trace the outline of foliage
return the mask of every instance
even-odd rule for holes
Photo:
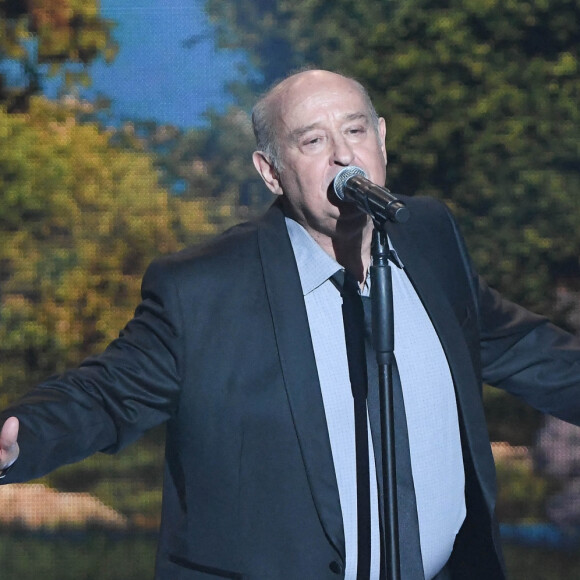
[[[580,185],[580,148],[578,139],[580,88],[579,52],[580,36],[580,2],[576,0],[533,0],[529,2],[488,0],[358,0],[291,2],[284,0],[270,2],[207,0],[206,6],[215,23],[223,46],[246,48],[264,79],[260,89],[295,68],[310,65],[342,71],[359,78],[369,89],[378,110],[387,117],[387,143],[390,155],[389,186],[400,193],[433,195],[446,200],[458,216],[477,265],[490,282],[512,298],[542,312],[555,314],[554,296],[557,285],[579,277],[578,259],[580,206],[575,197]],[[246,102],[247,94],[239,92],[240,101]]]
[[[205,219],[204,226],[195,218],[196,212],[189,210],[182,218],[182,229],[174,230],[183,244],[199,241],[191,233],[214,234],[243,220],[260,215],[273,198],[252,165],[251,158],[255,145],[251,124],[248,114],[238,107],[232,107],[225,114],[207,113],[208,126],[186,131],[166,126],[158,126],[152,123],[127,123],[114,136],[114,142],[126,148],[150,152],[154,155],[156,167],[161,170],[161,182],[175,195],[176,203],[200,208]]]
[[[542,414],[511,394],[499,389],[485,385],[483,394],[488,430],[492,441],[507,442],[516,446],[532,446],[535,441],[536,433],[542,422]]]
[[[74,107],[64,107],[36,98],[28,115],[10,115],[0,110],[0,255],[1,274],[0,379],[4,396],[66,367],[99,350],[116,335],[120,326],[129,318],[138,300],[141,277],[147,264],[154,256],[178,248],[171,226],[178,219],[170,197],[157,183],[157,174],[148,155],[118,150],[109,145],[109,136],[91,125],[75,123]]]
[[[181,194],[184,199],[195,199],[201,197],[211,198],[221,201],[220,206],[222,213],[220,226],[232,225],[239,220],[254,216],[263,209],[264,205],[271,201],[271,194],[267,191],[252,164],[251,159],[255,145],[250,120],[246,112],[238,108],[231,108],[225,115],[208,113],[208,127],[187,132],[169,155],[160,158],[159,162],[166,172],[179,176],[187,182],[187,189]]]
[[[498,493],[496,509],[499,520],[504,523],[528,523],[545,521],[545,502],[552,489],[544,478],[534,473],[530,458],[525,458],[512,458],[496,461],[496,466],[498,482]]]
[[[257,92],[261,91],[290,72],[308,65],[316,65],[331,69],[349,70],[345,64],[358,59],[365,60],[369,59],[367,33],[379,23],[383,23],[390,10],[389,4],[378,0],[342,0],[335,2],[326,2],[322,0],[311,0],[307,2],[293,2],[282,0],[272,2],[261,0],[256,2],[251,0],[233,1],[206,0],[206,9],[215,27],[219,44],[226,48],[241,48],[247,51],[252,65],[261,73],[262,78],[255,77],[251,83],[234,85],[232,89],[246,105],[251,104]]]
[[[53,76],[64,72],[65,85],[75,82],[89,83],[89,79],[85,67],[100,55],[108,61],[116,54],[116,46],[111,36],[112,23],[100,17],[98,0],[0,0],[0,62],[5,65],[0,71],[0,102],[10,111],[27,111],[30,97],[41,90],[44,71]],[[20,73],[16,83],[10,81],[6,65],[10,65]]]

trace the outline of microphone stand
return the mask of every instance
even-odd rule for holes
[[[391,267],[389,263],[389,251],[386,233],[375,220],[372,242],[371,291],[372,326],[373,342],[379,373],[379,393],[381,425],[381,443],[383,498],[381,519],[383,536],[382,549],[383,569],[386,573],[387,580],[400,580],[400,565],[396,474],[393,394],[394,334],[392,286]]]

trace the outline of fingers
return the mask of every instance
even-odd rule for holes
[[[15,417],[10,417],[5,422],[0,433],[0,469],[7,467],[13,463],[17,458],[19,453],[19,449],[17,441],[19,429],[19,420]]]

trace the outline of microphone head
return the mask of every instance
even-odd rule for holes
[[[335,193],[340,200],[345,200],[345,189],[347,181],[351,178],[358,175],[367,178],[367,175],[364,170],[356,166],[346,166],[338,173],[334,179],[333,185]]]

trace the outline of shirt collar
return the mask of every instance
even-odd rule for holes
[[[302,226],[293,219],[286,217],[285,219],[287,228],[297,264],[303,295],[307,295],[327,281],[334,273],[343,267],[326,253]]]

